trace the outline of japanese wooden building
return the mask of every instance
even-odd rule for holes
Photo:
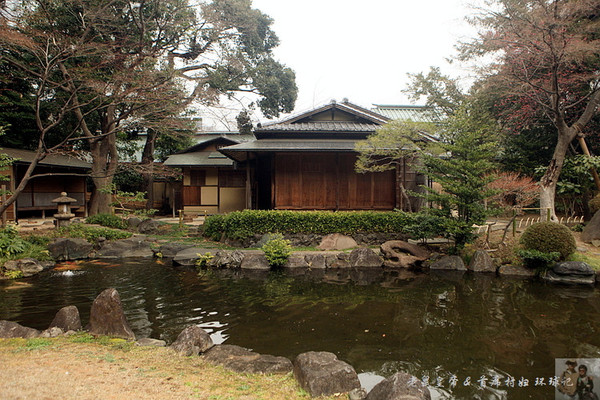
[[[72,206],[72,211],[81,216],[86,215],[88,196],[86,181],[86,176],[91,169],[91,164],[87,162],[71,156],[66,155],[52,154],[40,161],[34,171],[34,175],[45,174],[49,175],[31,180],[20,194],[15,202],[7,209],[7,219],[15,220],[26,215],[38,215],[45,216],[46,211],[52,214],[57,210],[57,205],[51,201],[59,197],[61,192],[67,192],[68,196],[77,200]],[[2,148],[0,152],[6,154],[15,160],[11,166],[0,173],[9,179],[0,183],[0,185],[6,185],[6,189],[12,191],[18,185],[35,156],[35,152],[21,149]]]
[[[397,169],[383,172],[359,174],[355,170],[356,155],[355,146],[356,142],[365,138],[391,119],[380,114],[345,101],[341,103],[334,102],[279,122],[258,126],[255,130],[255,140],[223,147],[218,150],[235,162],[238,169],[246,170],[245,208],[305,210],[387,210],[407,208],[399,189],[399,183],[403,182],[405,189],[414,190],[426,181],[424,177],[414,172],[406,162]]]

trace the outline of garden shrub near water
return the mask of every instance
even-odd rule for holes
[[[119,229],[126,229],[127,225],[126,221],[122,218],[118,216],[110,214],[97,214],[92,216],[91,216],[86,219],[86,223],[91,224],[96,224],[101,225],[107,227]]]
[[[569,228],[561,224],[550,222],[543,222],[534,224],[527,228],[521,237],[520,241],[526,250],[535,250],[539,252],[546,253],[558,252],[560,255],[560,260],[564,260],[576,250],[576,245],[575,240]]]
[[[204,235],[214,240],[218,240],[224,237],[231,239],[244,239],[257,234],[262,234],[273,232],[284,234],[315,234],[324,235],[332,233],[352,234],[357,233],[376,233],[405,232],[405,227],[413,224],[414,215],[400,211],[388,212],[362,211],[337,212],[327,211],[298,211],[276,210],[246,210],[233,212],[225,215],[216,215],[208,217],[204,224]]]
[[[275,267],[282,267],[287,261],[292,252],[292,249],[289,240],[284,239],[282,235],[271,239],[261,247],[270,266]]]
[[[84,238],[89,242],[95,242],[99,237],[103,237],[108,240],[115,240],[128,238],[132,236],[131,232],[102,227],[89,226],[82,224],[72,224],[65,228],[61,228],[59,231],[59,235],[64,236],[80,238]]]

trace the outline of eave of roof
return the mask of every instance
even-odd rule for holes
[[[175,154],[168,157],[164,164],[171,167],[216,167],[233,166],[234,162],[233,160],[218,152],[189,152],[187,153]]]
[[[92,165],[88,162],[69,155],[53,154],[48,155],[42,160],[38,162],[38,166],[50,166],[83,169],[91,169]],[[0,152],[5,154],[16,160],[15,163],[27,164],[31,164],[35,158],[37,152],[21,149],[5,148],[1,148]]]
[[[355,140],[351,139],[317,139],[313,140],[287,139],[262,139],[254,141],[226,147],[219,149],[220,152],[233,159],[240,162],[247,161],[247,153],[293,152],[354,152],[356,143],[359,139]]]

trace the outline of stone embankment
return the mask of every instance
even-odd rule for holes
[[[476,250],[467,266],[459,256],[431,253],[422,246],[400,240],[390,240],[385,242],[377,249],[358,246],[359,240],[340,234],[333,234],[320,237],[319,251],[297,251],[292,253],[282,268],[293,270],[307,269],[316,270],[353,268],[358,269],[402,269],[417,272],[430,271],[434,273],[442,273],[446,271],[484,273],[492,273],[505,277],[532,279],[537,277],[536,271],[522,266],[498,265],[485,250]],[[112,241],[101,240],[94,245],[82,239],[72,238],[58,238],[48,245],[48,250],[55,261],[71,261],[91,258],[110,259],[150,259],[158,257],[171,261],[174,266],[179,266],[195,268],[202,259],[202,267],[267,271],[271,268],[262,250],[237,249],[231,250],[198,247],[188,244],[169,242],[160,242],[139,234],[127,239]],[[591,285],[600,280],[600,272],[595,272],[588,264],[581,262],[561,262],[539,276],[544,282],[573,285]],[[24,278],[52,268],[53,262],[40,262],[31,258],[6,262],[3,268],[7,271],[21,271]],[[269,234],[261,236],[257,244],[266,242]],[[364,236],[360,240],[379,238],[375,235]]]
[[[330,352],[316,351],[305,352],[297,356],[294,362],[284,357],[260,354],[239,346],[222,344],[215,345],[207,332],[194,324],[185,328],[168,348],[182,356],[198,356],[209,362],[241,374],[284,374],[293,373],[299,385],[313,397],[326,396],[346,393],[351,400],[381,400],[402,398],[422,400],[431,399],[428,388],[416,378],[408,374],[399,372],[376,385],[368,395],[362,387],[357,374],[353,367]],[[112,287],[101,292],[94,301],[90,311],[90,320],[86,329],[90,334],[98,336],[110,336],[135,341],[136,338],[127,321],[118,292]],[[21,338],[54,337],[62,335],[71,335],[82,329],[82,325],[77,307],[67,306],[58,311],[50,326],[44,331],[26,327],[11,321],[0,321],[0,338]],[[137,344],[143,346],[166,346],[165,341],[149,338],[138,339]]]

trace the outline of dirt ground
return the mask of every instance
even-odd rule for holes
[[[73,339],[62,338],[58,339],[0,339],[0,399],[46,400],[67,399],[89,400],[146,399],[188,399],[197,398],[211,400],[238,399],[242,400],[305,399],[309,397],[307,393],[300,389],[291,374],[286,376],[242,375],[205,363],[198,357],[180,357],[167,348],[143,347],[121,341],[108,341],[104,345],[96,343],[74,343]]]

